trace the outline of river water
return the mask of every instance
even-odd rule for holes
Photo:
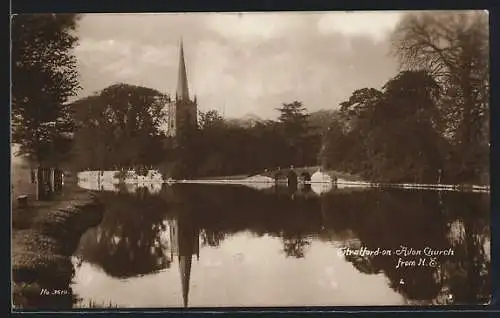
[[[482,304],[489,301],[491,289],[490,256],[490,227],[489,194],[433,191],[365,189],[331,189],[322,193],[311,188],[293,189],[282,187],[255,189],[245,186],[178,184],[154,188],[120,189],[100,192],[106,208],[102,223],[84,234],[74,255],[75,272],[72,289],[80,301],[76,306],[84,307],[91,303],[100,306],[112,305],[120,308],[219,307],[386,305],[445,304]]]

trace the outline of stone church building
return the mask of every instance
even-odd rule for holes
[[[195,95],[193,100],[190,98],[188,84],[187,74],[184,55],[183,43],[181,39],[180,46],[180,50],[178,72],[178,81],[175,99],[166,104],[166,124],[165,131],[167,136],[172,137],[176,137],[179,133],[179,132],[189,128],[196,128],[197,124],[197,100]]]

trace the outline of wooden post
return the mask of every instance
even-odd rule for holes
[[[30,173],[31,181],[32,184],[36,184],[36,169],[34,169],[31,165],[30,169]]]
[[[56,168],[55,170],[54,168],[54,190],[55,192],[59,192],[61,191],[63,187],[62,172],[60,169]]]
[[[43,180],[43,170],[39,167],[37,167],[36,170],[36,190],[37,188],[36,195],[36,199],[39,200],[43,200],[44,195]]]
[[[37,167],[37,200],[47,200],[51,198],[52,191],[51,178],[51,169],[39,167],[38,169]]]
[[[34,168],[34,172],[33,177],[34,175],[35,191],[35,198],[38,200],[40,194],[39,193],[39,183],[38,172],[39,174],[38,168]]]
[[[53,168],[50,168],[50,188],[51,192],[55,192],[55,170],[57,169]]]

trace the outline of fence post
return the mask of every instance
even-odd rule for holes
[[[50,168],[50,188],[51,192],[55,192],[55,168]]]
[[[51,183],[52,179],[52,169],[43,167],[39,167],[38,166],[36,175],[37,177],[37,200],[50,200],[52,195],[53,189],[53,183]]]

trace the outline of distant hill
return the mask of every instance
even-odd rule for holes
[[[338,111],[336,110],[321,110],[314,112],[310,113],[309,122],[310,127],[317,130],[320,134],[321,134],[328,130],[329,125],[330,126],[334,119],[338,117]]]
[[[320,133],[326,131],[332,122],[338,115],[338,110],[320,110],[310,113],[309,120],[309,124],[312,128]],[[266,121],[257,115],[249,113],[239,118],[232,118],[226,119],[226,122],[238,126],[242,127],[247,128],[253,127],[256,123],[262,123]]]
[[[255,124],[265,122],[262,118],[257,115],[249,113],[239,118],[230,118],[225,121],[231,124],[242,127],[247,128],[249,128],[255,126]]]

